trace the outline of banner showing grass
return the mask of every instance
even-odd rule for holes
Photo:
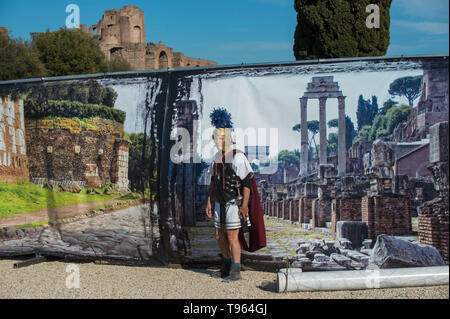
[[[91,202],[103,202],[116,199],[120,201],[123,200],[128,200],[135,197],[134,195],[120,193],[108,194],[103,194],[104,190],[107,186],[96,190],[101,194],[87,194],[87,189],[83,189],[80,193],[62,192],[55,192],[49,189],[40,187],[30,182],[21,182],[17,183],[0,183],[0,192],[2,195],[0,198],[0,218],[13,218],[16,214],[31,213],[40,211],[46,208],[74,205]]]

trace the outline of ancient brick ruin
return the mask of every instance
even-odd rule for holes
[[[14,99],[10,96],[0,97],[0,181],[7,182],[12,182],[25,181],[29,180],[28,163],[27,148],[25,144],[25,127],[24,120],[23,99]]]
[[[434,246],[448,264],[448,217],[449,211],[448,194],[448,81],[447,62],[431,61],[424,63],[424,75],[422,83],[422,94],[418,103],[411,113],[406,123],[399,124],[395,130],[391,140],[361,141],[355,143],[347,152],[339,150],[337,156],[331,157],[321,152],[320,159],[308,160],[307,149],[306,110],[307,94],[300,99],[301,137],[301,148],[299,168],[300,173],[295,179],[276,181],[270,180],[268,176],[257,176],[261,196],[265,215],[285,220],[297,224],[301,227],[332,235],[339,236],[338,226],[339,222],[354,222],[354,231],[365,232],[364,238],[374,243],[380,235],[399,236],[408,237],[418,235],[420,243]],[[323,88],[310,97],[322,99],[319,104],[320,113],[324,112],[327,94],[330,90],[330,97],[341,98],[339,105],[340,119],[344,118],[344,103],[342,94],[332,79],[316,77],[308,84],[307,93],[314,90],[315,86]],[[320,134],[326,136],[326,131],[324,127],[325,115],[321,114],[319,118],[322,123]],[[413,229],[412,218],[418,216],[418,229]],[[339,145],[343,142],[340,129],[339,134],[340,140]],[[321,142],[326,144],[326,140],[321,137]]]
[[[419,209],[419,237],[420,243],[431,245],[437,248],[448,264],[449,258],[448,254],[449,236],[449,181],[448,177],[449,171],[449,158],[448,139],[449,129],[448,122],[441,122],[434,125],[430,128],[430,163],[429,168],[432,173],[435,188],[438,192],[438,196],[432,200],[424,203]]]
[[[81,121],[69,119],[54,119],[26,120],[26,140],[29,158],[29,169],[31,180],[37,183],[49,182],[55,184],[64,184],[91,187],[101,187],[107,184],[114,184],[121,190],[126,190],[128,186],[128,149],[131,143],[123,137],[123,124],[106,119],[94,118],[85,123]]]
[[[146,43],[146,31],[145,26],[144,11],[133,5],[128,5],[120,9],[113,9],[105,11],[103,16],[97,24],[90,26],[88,30],[86,25],[80,25],[81,30],[91,35],[94,39],[98,40],[100,47],[108,60],[114,57],[121,57],[128,61],[133,68],[137,70],[152,69],[161,69],[183,67],[210,66],[218,64],[216,62],[195,58],[185,57],[183,53],[179,52],[174,52],[173,48],[165,46],[161,41],[157,44],[153,43]]]

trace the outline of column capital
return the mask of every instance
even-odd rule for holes
[[[320,103],[325,103],[327,99],[327,97],[320,97],[318,98]]]

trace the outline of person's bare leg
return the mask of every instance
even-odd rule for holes
[[[231,256],[230,245],[229,245],[227,237],[224,231],[218,228],[215,228],[215,235],[216,241],[217,241],[221,252],[224,259],[228,259],[232,257]]]
[[[230,271],[229,276],[225,277],[223,281],[233,281],[241,279],[240,271],[241,265],[240,266],[241,254],[241,249],[239,239],[238,240],[239,228],[234,230],[228,230],[226,232],[232,257],[232,262]]]
[[[241,248],[240,243],[238,238],[239,230],[240,229],[235,229],[231,230],[227,230],[227,237],[231,253],[233,263],[240,263],[241,257]]]

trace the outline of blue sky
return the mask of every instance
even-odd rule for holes
[[[27,40],[30,32],[42,32],[49,28],[53,31],[64,25],[67,15],[65,11],[66,6],[72,3],[79,5],[81,16],[81,23],[89,26],[98,22],[105,10],[118,9],[128,4],[133,4],[145,11],[147,42],[162,42],[189,57],[197,57],[215,61],[222,65],[231,64],[289,61],[295,61],[292,51],[293,37],[297,22],[292,0],[162,0],[130,1],[112,0],[104,1],[70,0],[10,1],[0,0],[0,26],[6,26],[14,37],[20,37]],[[391,38],[387,56],[426,54],[449,54],[449,5],[447,0],[393,0],[391,8]]]

